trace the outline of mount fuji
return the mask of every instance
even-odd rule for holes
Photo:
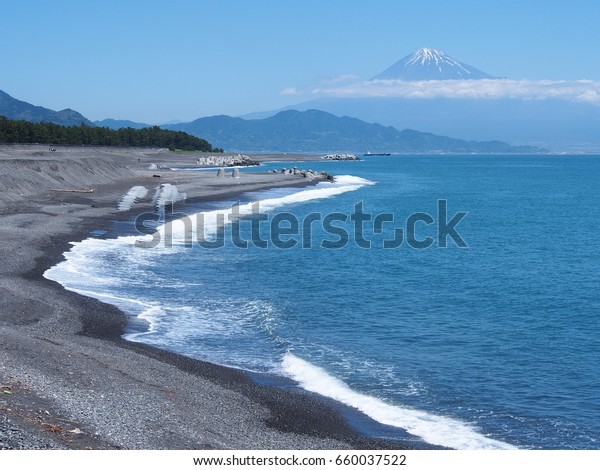
[[[415,81],[440,80],[467,80],[490,79],[498,78],[481,71],[469,65],[454,59],[442,51],[430,48],[421,48],[406,56],[395,63],[390,67],[374,77],[373,80],[392,80]]]

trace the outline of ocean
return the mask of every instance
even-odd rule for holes
[[[156,247],[149,236],[115,226],[116,237],[93,236],[72,246],[65,260],[44,274],[69,289],[121,307],[130,317],[126,338],[218,364],[290,378],[304,388],[351,406],[390,429],[400,428],[426,443],[462,449],[600,449],[600,157],[563,155],[510,156],[479,155],[367,156],[362,161],[297,163],[337,175],[336,181],[302,189],[278,189],[246,194],[239,200],[175,206],[193,217],[163,227]],[[248,171],[268,171],[291,163],[269,163]],[[144,240],[147,248],[136,246],[136,240]]]

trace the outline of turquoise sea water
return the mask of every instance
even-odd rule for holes
[[[242,213],[255,201],[261,201],[261,239],[269,240],[266,249],[251,243],[245,249],[232,244],[232,226],[224,227],[224,248],[184,247],[140,249],[133,244],[140,236],[88,240],[75,245],[65,261],[45,274],[72,289],[118,305],[132,317],[127,338],[214,362],[255,371],[273,372],[296,380],[303,387],[353,406],[379,422],[404,428],[429,443],[459,448],[600,448],[600,158],[591,156],[468,156],[371,156],[360,162],[316,162],[309,165],[342,176],[336,184],[321,183],[317,188],[275,190],[243,196]],[[298,233],[307,219],[336,213],[327,232],[318,221],[311,224],[312,232],[279,237],[299,241],[293,248],[277,248],[268,237],[273,217],[299,220]],[[446,221],[458,212],[468,213],[455,227],[467,247],[459,247],[449,236],[443,249],[438,238],[440,199],[447,205]],[[370,248],[359,247],[351,215],[359,203],[365,212],[386,221],[378,232],[366,222],[361,237],[372,242]],[[416,250],[406,239],[407,222],[418,213],[414,236],[417,242],[431,237],[432,246]],[[186,212],[211,214],[231,207],[231,202],[185,206]],[[383,248],[383,241],[396,237],[398,228],[404,228],[404,241],[398,248]],[[240,237],[250,241],[253,215],[240,221]],[[348,233],[348,243],[338,248],[321,247],[322,241],[339,241],[342,230]],[[261,170],[291,165],[267,164]],[[219,236],[207,228],[208,240]],[[429,214],[434,222],[429,225],[422,214]]]

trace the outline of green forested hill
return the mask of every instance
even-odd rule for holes
[[[193,136],[181,131],[174,131],[162,129],[156,126],[142,129],[123,128],[115,131],[105,127],[91,127],[84,124],[77,126],[63,126],[52,123],[33,123],[21,120],[10,120],[0,115],[0,143],[27,143],[82,145],[159,147],[163,148],[187,150],[196,150],[210,152],[221,151],[223,150],[213,148],[210,143],[201,138]]]

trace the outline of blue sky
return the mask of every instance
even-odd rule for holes
[[[274,109],[310,99],[309,92],[337,77],[351,76],[354,81],[369,78],[419,47],[433,47],[490,74],[517,80],[600,80],[600,27],[600,3],[592,0],[548,1],[404,1],[400,0],[340,1],[201,0],[197,1],[39,1],[4,2],[1,11],[3,44],[0,48],[0,89],[19,99],[54,109],[73,108],[93,120],[109,117],[155,123],[176,119],[189,120],[212,114],[240,115],[251,112]]]

